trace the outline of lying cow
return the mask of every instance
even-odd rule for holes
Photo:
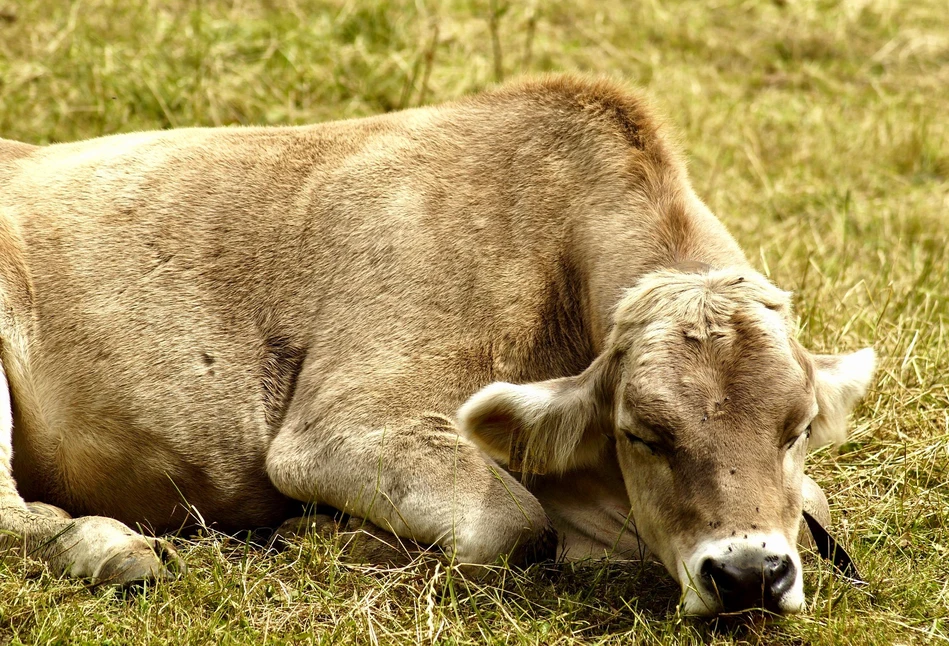
[[[176,528],[194,513],[220,528],[276,526],[304,502],[329,505],[421,544],[437,545],[467,565],[548,555],[557,547],[569,557],[653,552],[682,585],[685,611],[702,615],[761,605],[779,612],[798,612],[804,600],[797,544],[806,449],[844,438],[847,413],[868,387],[875,359],[871,349],[844,356],[813,356],[797,343],[789,296],[752,269],[733,239],[695,194],[669,131],[640,97],[603,82],[554,78],[520,84],[443,106],[308,127],[193,129],[128,134],[42,148],[0,140],[0,338],[3,375],[0,432],[0,528],[72,576],[120,582],[162,575],[176,557],[166,544],[128,529],[140,523],[156,534]]]

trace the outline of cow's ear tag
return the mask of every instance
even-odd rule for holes
[[[853,560],[847,552],[829,533],[818,520],[806,511],[802,511],[803,516],[813,537],[820,555],[831,562],[840,575],[852,585],[856,587],[863,587],[868,585],[859,572]]]
[[[511,440],[508,465],[510,471],[524,475],[534,474],[539,475],[545,475],[546,469],[542,463],[526,455],[526,439],[520,429],[515,427],[511,434]]]

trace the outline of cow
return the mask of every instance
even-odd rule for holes
[[[327,505],[391,534],[442,550],[464,567],[551,557],[654,555],[681,585],[683,611],[702,616],[759,606],[781,614],[800,611],[804,602],[797,539],[803,505],[823,495],[802,473],[807,449],[845,439],[848,414],[869,387],[874,369],[873,349],[833,356],[811,354],[798,342],[790,297],[752,267],[731,235],[695,194],[673,134],[642,95],[605,80],[556,76],[520,82],[444,105],[301,127],[198,128],[124,134],[42,147],[0,140],[0,530],[62,574],[115,583],[169,577],[181,559],[160,535],[199,519],[222,530],[278,526],[306,504]]]

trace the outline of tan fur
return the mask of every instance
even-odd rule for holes
[[[604,81],[557,77],[513,85],[454,103],[365,119],[291,128],[188,129],[130,134],[39,148],[0,140],[0,355],[12,395],[13,492],[9,461],[1,471],[0,528],[30,534],[3,506],[41,499],[77,515],[97,514],[163,531],[198,517],[223,528],[278,524],[302,501],[329,504],[422,544],[438,544],[468,563],[488,562],[505,552],[550,549],[551,526],[537,497],[477,448],[506,464],[510,427],[540,396],[546,408],[530,413],[530,450],[563,471],[617,459],[629,489],[632,476],[622,455],[613,456],[616,387],[625,380],[621,358],[660,313],[667,320],[696,319],[689,333],[701,344],[729,325],[692,316],[739,300],[733,316],[774,307],[775,323],[789,320],[785,296],[752,271],[731,236],[693,193],[672,136],[643,98]],[[452,414],[476,391],[493,382],[496,396],[475,398],[459,414],[467,436],[458,436]],[[695,297],[679,313],[659,291],[679,285]],[[685,262],[727,269],[699,278],[670,268]],[[508,383],[535,384],[510,401]],[[728,286],[737,275],[748,277],[744,287]]]

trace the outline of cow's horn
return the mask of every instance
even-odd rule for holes
[[[863,587],[868,585],[859,572],[853,560],[846,550],[834,539],[822,524],[807,511],[803,511],[803,516],[813,537],[820,555],[831,562],[840,575],[852,585],[856,587]]]

